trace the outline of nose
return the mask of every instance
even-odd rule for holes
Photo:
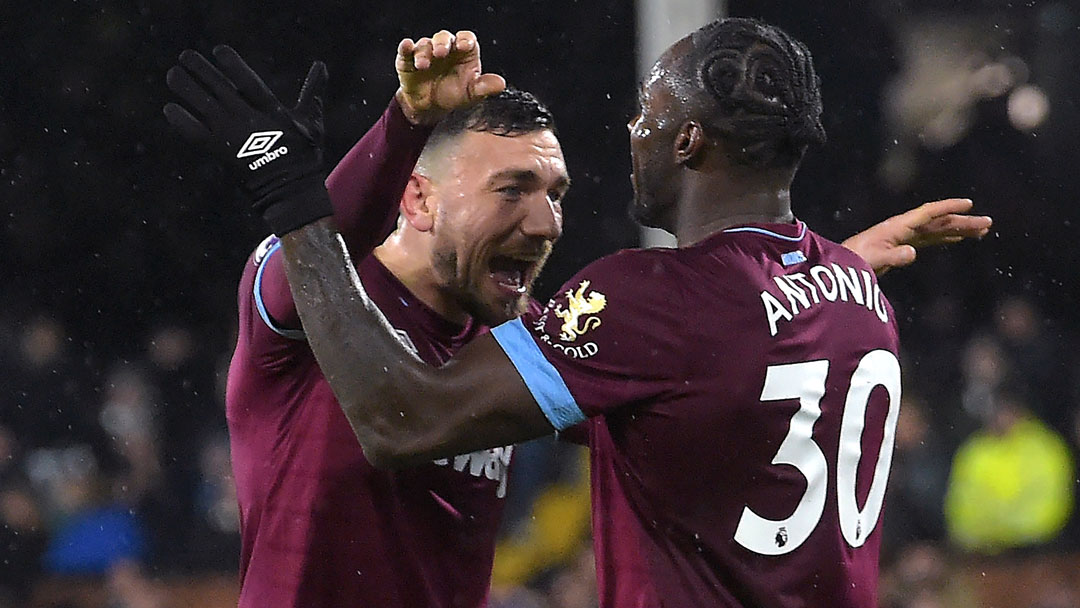
[[[531,197],[528,205],[527,212],[521,223],[521,230],[526,236],[543,238],[552,241],[556,240],[561,236],[563,220],[562,216],[561,203],[550,198],[545,194],[538,194]]]

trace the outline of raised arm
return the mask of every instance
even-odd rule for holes
[[[398,205],[411,173],[432,129],[430,125],[413,123],[406,116],[396,95],[379,119],[338,163],[326,180],[326,186],[334,211],[335,222],[353,255],[359,258],[365,256],[391,232],[398,214]]]
[[[214,48],[215,65],[195,51],[185,51],[166,77],[169,86],[184,104],[168,103],[164,115],[190,141],[206,145],[234,170],[256,208],[277,235],[283,234],[314,219],[332,214],[355,258],[362,259],[392,230],[400,198],[433,126],[450,111],[502,90],[506,85],[501,76],[481,73],[479,47],[471,31],[453,35],[443,30],[431,38],[401,41],[395,61],[400,86],[392,102],[378,122],[359,141],[322,184],[322,90],[327,77],[325,65],[314,63],[295,107],[288,110],[234,50],[224,46]],[[266,324],[278,334],[299,338],[300,323],[279,255],[271,248],[262,262],[255,287],[256,305]]]

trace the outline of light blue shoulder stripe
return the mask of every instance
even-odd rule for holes
[[[297,340],[306,340],[305,332],[299,329],[290,329],[278,326],[271,317],[266,309],[261,291],[261,284],[264,270],[270,257],[282,247],[279,241],[271,246],[260,262],[254,283],[254,298],[257,310],[264,323],[274,332],[286,338]]]
[[[515,319],[492,328],[491,332],[519,373],[546,417],[556,430],[560,431],[575,425],[585,420],[586,416],[581,410],[558,371],[546,358],[520,319]]]

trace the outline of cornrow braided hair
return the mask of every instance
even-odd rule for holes
[[[692,38],[694,50],[689,60],[700,90],[713,111],[708,113],[706,126],[717,136],[737,145],[729,152],[736,163],[758,168],[792,166],[798,163],[808,145],[825,143],[825,130],[821,121],[822,107],[819,78],[814,69],[810,52],[805,45],[778,28],[753,19],[728,18],[718,20],[696,31]]]

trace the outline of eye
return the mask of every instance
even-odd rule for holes
[[[565,192],[560,190],[550,190],[548,193],[548,198],[551,202],[556,204],[561,203],[562,198],[565,196]]]
[[[504,199],[510,201],[516,201],[520,199],[524,193],[523,189],[520,187],[515,185],[503,186],[497,190]]]

